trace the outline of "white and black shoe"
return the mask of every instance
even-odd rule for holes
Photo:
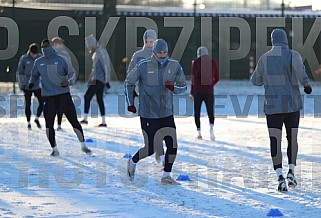
[[[28,127],[28,131],[29,130],[33,129],[31,128],[31,124],[28,124],[27,129]]]
[[[289,191],[287,189],[287,185],[284,177],[282,176],[284,175],[280,175],[278,179],[278,184],[279,182],[278,187],[278,191],[281,192],[285,192]]]
[[[215,141],[215,137],[214,132],[213,130],[210,130],[210,137],[211,141]]]
[[[52,148],[53,150],[51,154],[49,155],[52,156],[59,156],[59,152],[57,148],[57,146],[56,146]]]
[[[297,186],[297,182],[295,178],[294,174],[292,170],[289,170],[288,174],[287,175],[288,186],[292,188],[295,188]]]
[[[81,151],[85,153],[90,156],[92,156],[92,151],[86,146],[82,146],[81,149]]]
[[[161,183],[164,184],[176,185],[180,185],[182,184],[178,182],[169,176],[165,177],[162,177],[161,179]]]
[[[136,164],[131,161],[133,159],[128,159],[127,166],[127,176],[130,181],[133,181],[134,179],[135,174]]]
[[[57,150],[53,150],[51,154],[49,155],[52,156],[59,156],[59,151]]]
[[[161,161],[161,159],[159,155],[155,152],[155,159],[157,163],[160,163]]]

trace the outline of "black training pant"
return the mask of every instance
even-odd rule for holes
[[[55,117],[58,111],[61,110],[65,115],[67,119],[72,126],[80,142],[84,142],[84,139],[83,130],[77,118],[77,115],[75,107],[71,97],[70,93],[66,93],[58,95],[55,96],[43,97],[44,103],[44,115],[46,123],[46,134],[51,146],[52,147],[56,146],[55,136],[54,123]]]
[[[194,114],[195,122],[197,129],[200,129],[200,119],[201,107],[203,100],[205,103],[210,124],[214,124],[214,97],[213,93],[208,94],[196,93],[195,93],[193,97],[194,97]]]
[[[173,115],[168,117],[155,119],[145,118],[140,118],[141,122],[141,126],[143,133],[145,145],[143,148],[139,149],[132,159],[135,164],[140,160],[155,153],[155,149],[159,149],[162,145],[162,141],[164,140],[167,148],[165,156],[165,163],[164,172],[171,172],[173,164],[175,160],[177,152],[177,143],[176,128]]]
[[[30,121],[31,117],[31,111],[30,106],[31,108],[31,102],[32,94],[34,94],[38,101],[38,104],[36,116],[39,118],[43,110],[43,100],[41,94],[41,89],[36,89],[38,90],[24,90],[25,104],[25,114],[28,122]]]
[[[63,114],[62,110],[59,109],[57,112],[57,121],[58,125],[61,125],[63,116]]]
[[[296,111],[298,112],[286,113],[274,114],[266,116],[267,120],[267,124],[269,132],[270,142],[270,148],[271,154],[274,170],[278,168],[282,168],[282,153],[281,148],[282,128],[283,124],[285,125],[287,141],[288,141],[287,153],[288,159],[288,163],[296,165],[296,161],[297,157],[298,149],[297,137],[300,117],[300,111]]]
[[[105,85],[104,83],[98,80],[95,80],[95,85],[89,85],[84,97],[85,101],[84,106],[84,113],[88,114],[89,113],[90,103],[91,100],[96,93],[96,97],[100,111],[102,117],[103,116],[105,115],[105,108],[103,98],[104,89]]]

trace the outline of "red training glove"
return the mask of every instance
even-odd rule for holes
[[[129,105],[131,106],[128,106],[127,110],[130,112],[135,113],[137,112],[136,107],[133,105]]]
[[[69,81],[68,80],[64,80],[60,83],[61,87],[68,87],[69,85]]]
[[[170,81],[166,81],[165,84],[166,88],[172,91],[174,91],[174,86]]]

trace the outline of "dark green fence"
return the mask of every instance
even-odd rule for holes
[[[140,25],[140,19],[145,20],[149,20],[156,24],[160,38],[164,38],[169,44],[169,53],[180,61],[187,77],[189,79],[191,63],[196,56],[196,50],[201,44],[211,47],[213,56],[219,60],[222,79],[249,79],[249,56],[254,57],[254,63],[256,60],[258,43],[269,45],[269,40],[262,42],[255,37],[262,37],[256,35],[257,17],[241,15],[241,18],[235,15],[234,19],[240,19],[246,23],[250,29],[250,46],[249,50],[236,60],[231,60],[230,53],[225,50],[237,51],[243,43],[240,40],[240,30],[232,27],[226,30],[222,18],[227,18],[227,15],[217,15],[213,16],[207,15],[194,17],[189,14],[157,13],[147,13],[143,14],[126,12],[122,13],[118,12],[119,17],[113,17],[109,20],[113,19],[110,26],[106,25],[103,21],[101,13],[96,11],[67,11],[26,9],[16,8],[15,9],[2,7],[0,11],[0,19],[7,18],[14,20],[18,27],[18,50],[13,57],[8,58],[2,53],[0,60],[0,81],[13,81],[15,78],[15,71],[20,56],[26,52],[29,44],[33,42],[40,43],[42,39],[47,38],[47,34],[50,23],[55,19],[65,17],[66,23],[60,22],[61,27],[59,29],[58,35],[64,39],[66,45],[75,56],[74,63],[78,63],[79,67],[79,79],[85,80],[91,69],[91,60],[85,48],[84,40],[86,35],[96,30],[96,35],[106,40],[108,39],[107,49],[110,55],[114,71],[112,75],[113,80],[124,80],[126,73],[126,67],[135,48],[143,45],[142,36],[145,30],[144,23]],[[9,46],[15,47],[16,45],[8,45],[8,30],[5,24],[0,27],[0,51],[5,49]],[[319,19],[314,17],[303,19],[303,39],[305,40],[310,32],[312,25]],[[305,61],[307,71],[312,79],[320,80],[320,76],[316,71],[318,68],[318,64],[312,64]],[[320,37],[317,36],[313,46],[314,55],[319,63],[320,57]],[[289,35],[289,40],[291,46],[292,44],[291,32],[293,21],[291,17],[285,18],[285,28]],[[268,28],[264,37],[268,39],[273,28]],[[77,33],[73,33],[68,27],[76,25]],[[221,31],[229,31],[229,37],[225,38]],[[137,26],[137,33],[132,31],[133,27],[130,22]],[[221,46],[229,44],[229,47],[224,50]]]

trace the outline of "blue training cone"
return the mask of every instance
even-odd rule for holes
[[[128,153],[129,154],[126,154],[122,157],[125,158],[132,158],[132,155]]]
[[[191,181],[191,180],[187,174],[180,174],[177,178],[176,180],[181,181]]]
[[[267,216],[274,217],[279,216],[283,216],[283,213],[278,209],[271,209],[267,215]]]
[[[90,143],[94,142],[94,140],[90,138],[87,138],[85,141],[85,142],[89,142]]]

